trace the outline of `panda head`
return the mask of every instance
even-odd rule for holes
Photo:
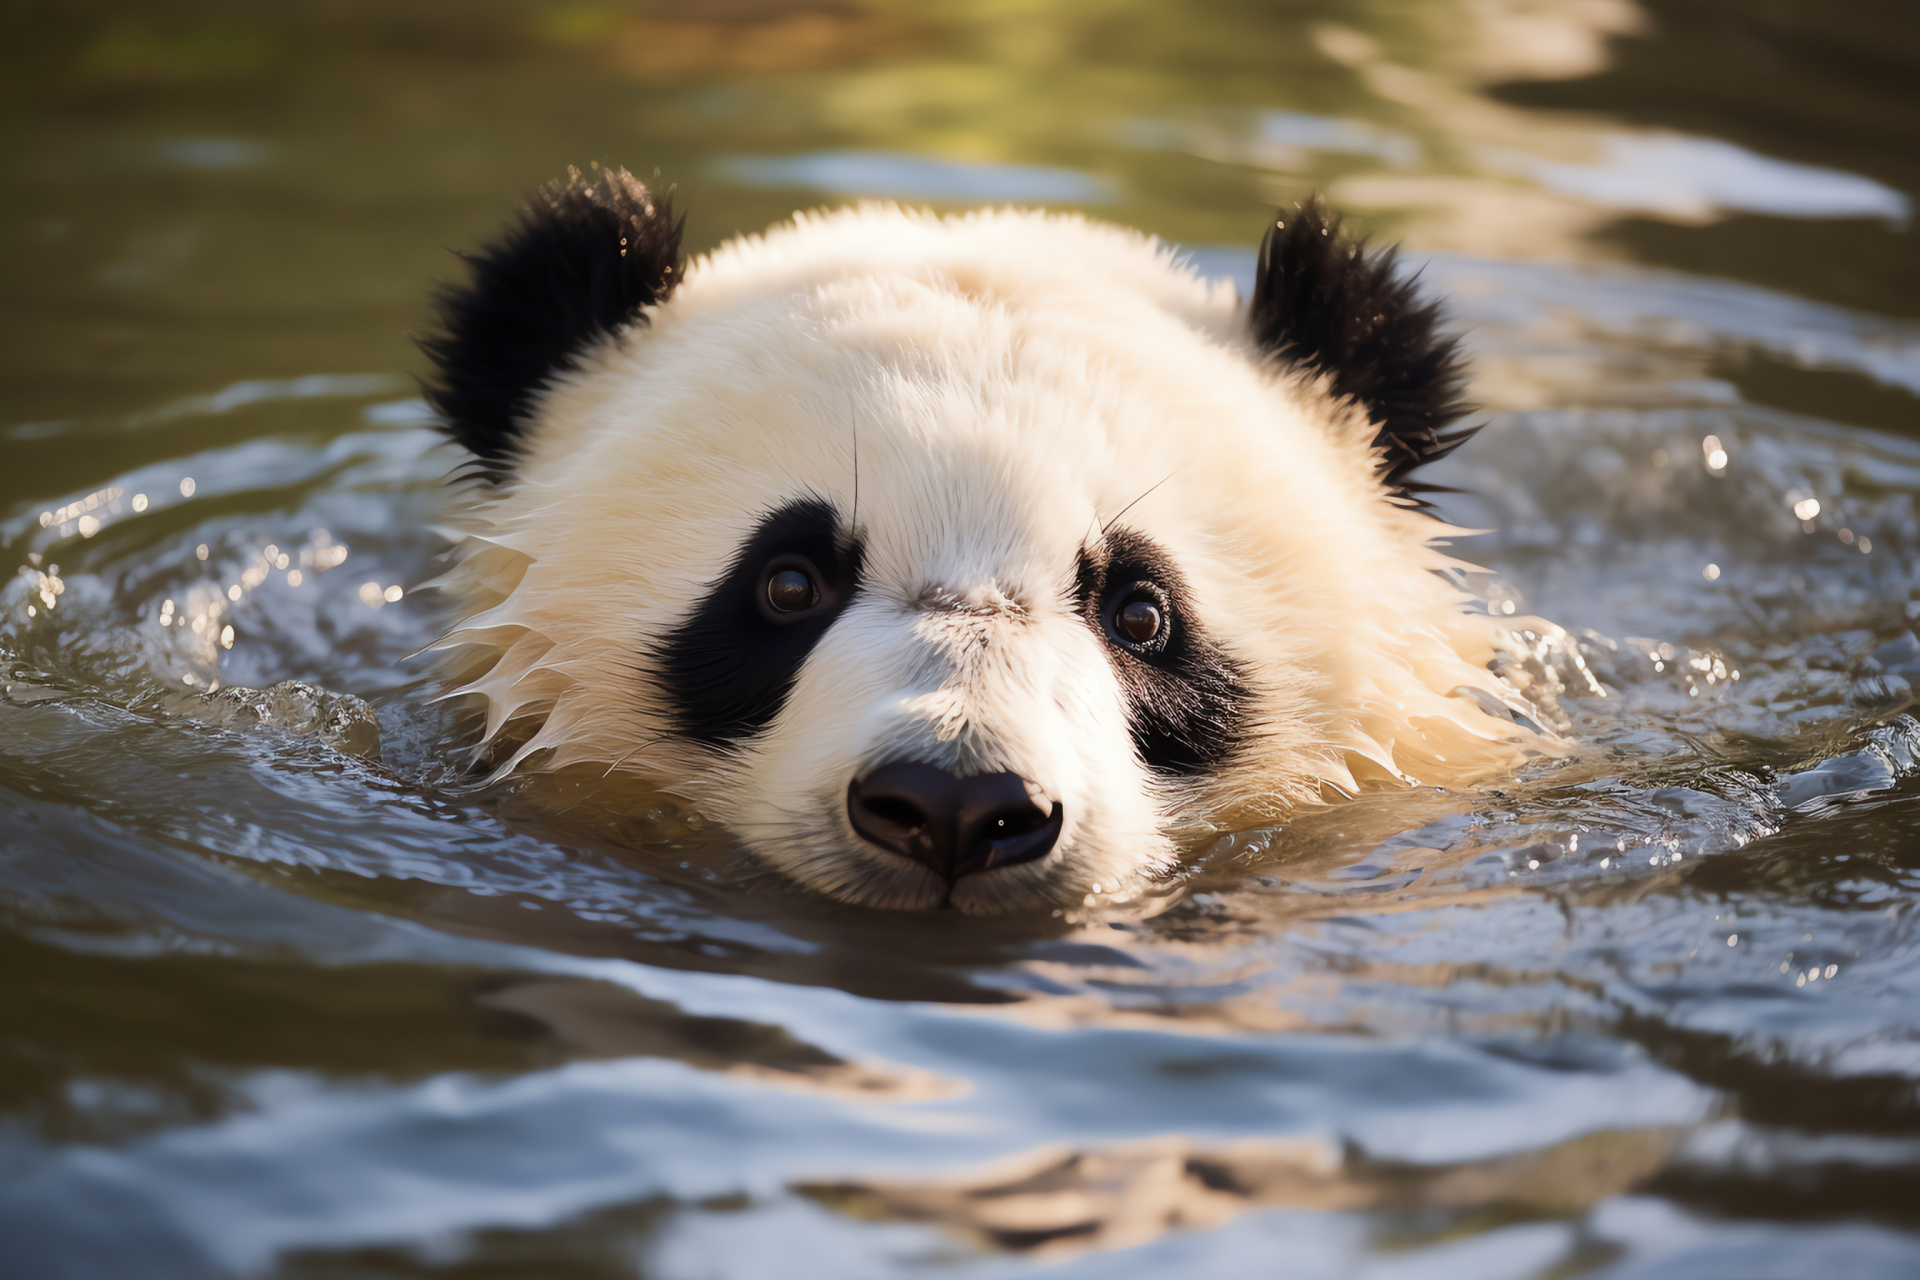
[[[442,295],[435,405],[491,481],[470,512],[476,537],[455,582],[464,617],[444,644],[460,656],[456,689],[484,700],[497,770],[595,763],[680,793],[797,881],[853,903],[987,912],[1057,906],[1131,892],[1172,865],[1181,833],[1284,810],[1381,781],[1446,781],[1514,759],[1514,723],[1481,708],[1509,695],[1488,673],[1493,624],[1467,612],[1406,473],[1457,445],[1459,371],[1430,306],[1313,206],[1270,226],[1250,307],[1146,236],[1073,218],[1007,210],[947,218],[878,206],[807,216],[684,265],[670,203],[620,170],[546,188],[496,246],[469,257],[471,281]]]

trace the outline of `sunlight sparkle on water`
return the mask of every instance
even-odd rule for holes
[[[1701,443],[1706,466],[1711,473],[1718,474],[1724,472],[1729,462],[1729,455],[1722,442],[1716,435],[1707,435]]]
[[[122,488],[115,486],[99,490],[83,498],[49,511],[43,511],[38,518],[39,527],[44,528],[76,521],[78,529],[83,537],[91,537],[101,526],[101,520],[93,514],[107,507],[110,512],[118,510],[117,503],[124,493]],[[63,528],[60,532],[65,537],[68,531]]]

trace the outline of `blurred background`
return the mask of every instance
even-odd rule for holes
[[[417,369],[405,335],[423,322],[423,284],[455,271],[445,251],[488,235],[524,191],[572,164],[617,163],[681,188],[695,250],[810,205],[872,194],[943,205],[1007,201],[1078,206],[1191,246],[1252,244],[1267,206],[1319,189],[1362,224],[1419,250],[1672,266],[1892,315],[1920,307],[1920,256],[1907,223],[1920,168],[1920,22],[1897,0],[1477,0],[1143,3],[561,2],[98,3],[8,0],[0,59],[7,161],[0,392],[13,422],[119,411],[222,381],[333,370]]]
[[[270,1275],[304,1280],[826,1276],[1909,1277],[1920,1273],[1920,974],[1920,574],[1920,8],[1893,0],[796,0],[0,1],[0,854],[0,1273],[45,1279]],[[1444,296],[1472,360],[1481,437],[1438,470],[1488,609],[1558,622],[1523,667],[1562,695],[1582,760],[1472,794],[1386,793],[1195,848],[1190,880],[1135,908],[999,923],[852,911],[787,890],[669,805],[637,816],[459,785],[458,732],[413,653],[438,635],[430,594],[451,467],[415,381],[430,289],[538,183],[598,161],[676,188],[695,252],[809,206],[873,197],[926,205],[1039,204],[1145,228],[1244,289],[1269,211],[1318,190]]]

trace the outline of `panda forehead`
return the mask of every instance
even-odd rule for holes
[[[607,429],[576,437],[581,449],[547,454],[585,489],[604,493],[616,475],[637,510],[674,516],[661,541],[693,553],[672,575],[690,585],[747,543],[760,516],[797,502],[824,501],[863,543],[868,580],[898,593],[990,583],[1027,595],[1049,591],[1119,513],[1176,552],[1188,539],[1166,525],[1216,523],[1217,495],[1196,505],[1182,498],[1180,443],[1204,422],[1208,434],[1235,433],[1209,370],[1221,353],[1194,363],[1190,351],[1160,349],[1149,370],[1138,352],[1108,347],[1098,326],[1053,327],[995,303],[918,282],[890,279],[740,299],[675,320],[671,301],[652,330],[638,331],[562,389],[588,411],[558,399],[549,406],[560,422],[601,415]]]
[[[1252,371],[1206,336],[1151,307],[1092,306],[1087,299],[1043,299],[1018,306],[965,290],[952,281],[878,274],[731,300],[726,306],[665,304],[651,328],[629,333],[625,383],[651,385],[697,412],[702,402],[778,399],[796,412],[766,419],[767,428],[805,438],[823,429],[831,436],[857,415],[870,430],[935,431],[962,441],[1005,425],[1021,431],[1026,449],[1063,448],[1078,453],[1096,436],[1153,403],[1164,414],[1213,400],[1222,377],[1243,383]]]
[[[865,484],[853,528],[863,547],[866,587],[910,600],[942,595],[999,594],[1029,605],[1062,587],[1094,523],[1083,516],[1089,505],[1081,495],[1047,494],[1030,485],[995,485],[991,476],[975,475],[973,484],[908,483],[893,493],[885,485]]]
[[[634,509],[675,517],[649,522],[660,536],[646,538],[654,553],[682,562],[672,576],[693,584],[749,545],[767,514],[806,504],[830,509],[841,539],[861,544],[863,585],[896,597],[990,587],[1025,598],[1043,598],[1071,582],[1075,564],[1118,515],[1174,551],[1194,543],[1193,523],[1163,458],[1130,456],[1096,421],[1073,431],[993,408],[972,415],[956,395],[916,394],[902,401],[897,388],[867,383],[836,396],[828,389],[787,401],[785,420],[769,428],[747,421],[712,422],[679,432],[649,477],[647,498]]]
[[[942,551],[999,549],[1006,554],[1042,544],[1071,551],[1107,515],[1138,496],[1158,461],[1126,459],[1099,407],[1075,403],[1068,397],[1026,396],[1002,386],[983,389],[961,378],[914,378],[860,361],[841,361],[836,368],[786,380],[774,369],[705,392],[696,386],[655,409],[634,405],[634,417],[655,416],[649,444],[635,439],[617,471],[634,477],[652,510],[703,510],[722,527],[738,526],[743,517],[798,501],[825,500],[876,549],[918,560]],[[584,457],[574,467],[599,469]]]
[[[1173,545],[1187,543],[1175,467],[1156,451],[1130,451],[1095,414],[1073,405],[1015,407],[967,404],[964,396],[938,393],[907,406],[884,394],[871,399],[845,422],[825,429],[839,447],[809,453],[803,440],[766,479],[770,490],[762,506],[798,497],[791,479],[806,476],[808,493],[830,496],[847,533],[862,542],[868,575],[899,590],[990,581],[1032,592],[1057,579],[1083,550],[1099,545],[1103,529],[1124,512],[1130,523]]]

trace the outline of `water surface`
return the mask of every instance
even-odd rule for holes
[[[1636,3],[1027,4],[347,4],[16,5],[0,48],[0,561],[0,1271],[45,1277],[1383,1276],[1911,1276],[1920,1267],[1920,639],[1913,634],[1920,483],[1920,25],[1899,5]],[[451,767],[460,728],[409,654],[433,638],[443,477],[458,463],[417,396],[425,290],[533,184],[595,159],[678,183],[696,249],[820,201],[1047,202],[1160,233],[1210,273],[1245,280],[1267,207],[1320,189],[1452,297],[1487,428],[1436,474],[1491,608],[1559,623],[1523,675],[1559,685],[1583,758],[1473,793],[1388,792],[1194,849],[1191,876],[1142,910],[989,922],[843,909],[754,872],[717,833],[664,812],[624,820],[508,788],[474,794]]]

